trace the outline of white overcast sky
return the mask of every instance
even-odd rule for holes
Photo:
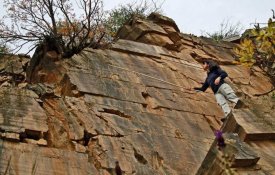
[[[206,31],[211,33],[216,31],[220,29],[220,24],[225,20],[229,20],[233,24],[240,22],[244,29],[254,27],[250,23],[258,22],[262,23],[266,23],[268,19],[273,15],[271,9],[275,9],[275,0],[166,0],[163,5],[163,10],[165,15],[175,20],[182,33],[191,33],[200,36],[202,31]],[[135,0],[105,0],[105,8],[108,9],[112,8],[120,4],[130,2],[135,2]]]
[[[258,23],[266,23],[267,21],[272,15],[271,9],[275,9],[275,0],[166,0],[162,6],[164,14],[169,17],[174,19],[180,29],[182,33],[190,33],[199,36],[202,34],[202,30],[211,33],[219,30],[221,23],[225,20],[230,20],[230,23],[235,24],[240,22],[244,29],[251,28],[254,26],[250,23],[260,22]],[[142,0],[104,0],[104,6],[106,10],[108,10],[118,6],[119,4],[123,4],[133,2],[138,2]],[[0,0],[0,15],[2,16],[4,11],[3,0]]]

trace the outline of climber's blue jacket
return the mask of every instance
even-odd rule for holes
[[[221,85],[224,83],[224,78],[225,78],[229,75],[218,66],[213,67],[207,74],[207,77],[202,87],[200,88],[194,88],[195,90],[204,91],[210,86],[213,92],[216,93]],[[215,81],[217,77],[221,77],[220,83],[217,85],[215,85]]]

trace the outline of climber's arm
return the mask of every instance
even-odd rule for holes
[[[203,87],[198,88],[200,87],[195,87],[194,90],[199,91],[203,91],[204,92],[209,86],[208,81],[207,83],[207,79],[206,79],[203,85],[201,86]]]

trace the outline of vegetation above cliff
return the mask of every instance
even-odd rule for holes
[[[235,49],[235,53],[239,56],[240,63],[241,62],[248,65],[249,66],[256,65],[258,66],[264,71],[274,80],[275,76],[275,22],[270,18],[267,23],[267,27],[261,28],[257,25],[256,24],[255,28],[246,32],[244,38],[241,42],[240,47]]]
[[[71,57],[73,54],[78,53],[86,47],[98,48],[100,44],[110,42],[113,38],[115,32],[133,15],[146,15],[151,12],[159,10],[162,7],[154,1],[143,1],[140,3],[133,3],[121,6],[108,12],[104,11],[103,6],[103,0],[81,0],[77,2],[70,0],[39,0],[35,1],[21,0],[16,1],[12,0],[5,0],[4,3],[7,10],[7,15],[0,20],[0,37],[4,43],[9,43],[15,46],[14,52],[18,51],[26,45],[31,45],[29,51],[33,50],[39,45],[46,45],[51,46],[46,50],[55,50],[65,58]]]

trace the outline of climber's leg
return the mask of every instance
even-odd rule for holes
[[[223,83],[219,89],[218,91],[225,96],[226,99],[230,101],[235,103],[236,104],[239,100],[239,99],[236,95],[234,91],[227,83]]]
[[[223,94],[222,94],[218,91],[219,92],[215,93],[215,95],[217,102],[220,106],[222,109],[224,113],[225,118],[226,117],[230,114],[231,110]]]

